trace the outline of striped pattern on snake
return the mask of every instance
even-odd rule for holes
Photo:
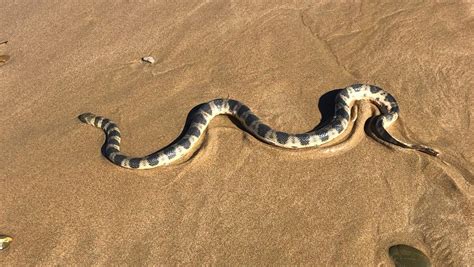
[[[189,126],[180,139],[165,147],[145,157],[131,157],[121,153],[121,136],[119,128],[116,123],[106,118],[89,113],[85,113],[79,116],[80,121],[103,129],[106,135],[106,140],[104,148],[104,154],[111,162],[124,168],[137,169],[148,169],[182,162],[186,160],[194,153],[201,143],[202,139],[209,124],[214,117],[225,114],[237,118],[248,131],[260,140],[278,147],[293,149],[316,147],[329,143],[344,132],[348,127],[351,115],[351,109],[356,100],[369,100],[377,106],[381,113],[375,119],[375,127],[377,132],[384,133],[386,128],[393,124],[399,116],[399,107],[394,97],[377,86],[361,84],[355,84],[341,90],[335,98],[335,114],[331,121],[323,127],[308,132],[293,134],[275,130],[263,122],[245,105],[237,100],[229,99],[215,99],[203,104],[192,114]],[[410,144],[389,136],[394,143],[405,148],[414,149],[437,157],[438,152],[426,146]]]

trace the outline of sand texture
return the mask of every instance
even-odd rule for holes
[[[473,70],[474,34],[473,5],[467,3],[434,3],[414,1],[385,3],[351,2],[284,1],[278,4],[271,1],[140,1],[9,1],[0,3],[0,43],[0,64],[0,154],[3,159],[0,169],[0,233],[14,237],[9,249],[0,252],[0,264],[82,265],[217,264],[305,264],[321,266],[393,266],[388,253],[390,246],[403,244],[418,248],[436,266],[468,266],[474,263],[473,185],[474,181],[474,123]],[[121,127],[124,153],[139,156],[147,155],[168,144],[180,134],[189,111],[196,105],[215,98],[230,97],[244,102],[270,126],[288,132],[302,132],[312,129],[333,109],[331,91],[355,83],[377,84],[395,96],[400,106],[401,117],[389,131],[396,137],[431,146],[442,152],[440,158],[380,143],[364,133],[364,123],[373,111],[367,103],[360,105],[353,132],[332,152],[322,149],[292,151],[276,148],[260,142],[224,116],[212,122],[202,147],[192,159],[184,164],[144,171],[128,170],[112,165],[99,151],[105,139],[102,131],[81,123],[76,117],[83,112],[91,112],[109,117]],[[154,56],[155,64],[141,62],[144,56]]]

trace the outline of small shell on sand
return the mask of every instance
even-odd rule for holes
[[[13,240],[14,239],[8,236],[2,235],[0,235],[0,250],[3,250],[7,248]]]
[[[141,60],[144,62],[148,63],[153,64],[155,63],[155,59],[153,57],[149,56],[145,57],[144,56]]]

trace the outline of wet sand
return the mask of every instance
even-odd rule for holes
[[[471,4],[447,3],[373,4],[369,3],[271,4],[248,5],[221,1],[188,1],[184,4],[172,4],[166,1],[147,1],[143,4],[80,2],[14,2],[2,2],[0,26],[0,43],[0,106],[0,152],[4,160],[0,167],[0,233],[14,237],[9,249],[0,252],[0,262],[7,265],[100,264],[286,264],[392,266],[388,248],[399,244],[416,247],[435,265],[467,266],[474,261],[473,214],[474,153],[473,134],[473,17]],[[181,165],[145,171],[126,170],[112,164],[99,152],[105,138],[101,131],[82,124],[76,117],[85,111],[100,114],[115,120],[122,129],[123,151],[134,156],[146,155],[168,144],[181,132],[188,112],[196,105],[218,97],[230,97],[244,102],[270,126],[288,132],[302,132],[313,128],[332,107],[320,99],[329,92],[355,83],[377,84],[395,96],[400,106],[401,118],[389,130],[395,136],[434,147],[441,152],[440,158],[379,143],[364,133],[363,126],[367,113],[361,112],[348,144],[334,154],[319,150],[289,151],[272,147],[257,140],[224,117],[213,120],[202,147],[193,159]],[[139,60],[145,56],[153,56],[157,62],[149,64]]]

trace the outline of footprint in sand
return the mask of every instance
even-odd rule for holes
[[[427,267],[431,266],[429,259],[424,253],[417,249],[407,245],[396,245],[389,248],[389,254],[393,261],[396,267]]]

